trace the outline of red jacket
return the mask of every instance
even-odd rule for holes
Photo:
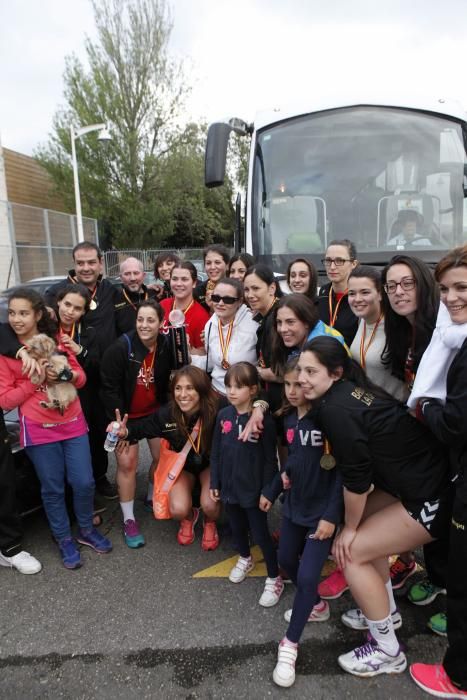
[[[52,421],[57,424],[66,423],[81,414],[81,405],[78,397],[67,407],[62,415],[57,409],[46,408],[40,407],[40,401],[44,400],[44,395],[46,391],[46,383],[39,385],[33,385],[29,378],[21,373],[22,365],[20,360],[0,356],[0,408],[8,410],[18,407],[23,415],[38,423],[48,423]],[[73,354],[60,347],[62,351],[66,352],[71,369],[77,374],[77,379],[74,383],[77,389],[81,388],[86,382],[86,375]]]

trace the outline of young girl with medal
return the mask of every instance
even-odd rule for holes
[[[317,299],[320,319],[329,326],[339,331],[344,337],[349,348],[357,330],[357,321],[349,306],[348,297],[348,279],[352,270],[358,263],[355,245],[348,239],[331,241],[326,250],[325,256],[322,260],[329,283],[321,286]]]
[[[344,348],[333,339],[321,337],[313,340],[304,347],[299,360],[299,377],[306,398],[312,402],[316,424],[327,437],[343,481],[345,512],[344,526],[334,542],[333,553],[337,563],[342,569],[358,607],[343,614],[342,619],[347,626],[370,633],[364,644],[338,658],[339,665],[354,676],[369,677],[385,673],[402,673],[408,664],[394,632],[401,624],[401,617],[396,607],[389,573],[388,557],[394,552],[411,550],[445,536],[450,520],[450,477],[445,451],[428,429],[408,414],[407,409],[370,381],[357,363],[350,359]]]
[[[108,348],[104,355],[101,370],[101,397],[106,409],[108,419],[112,419],[116,408],[122,414],[128,414],[130,421],[137,421],[153,413],[159,406],[167,402],[167,392],[171,363],[170,351],[164,335],[158,334],[163,317],[163,312],[159,304],[154,299],[141,302],[137,310],[136,329],[124,335]],[[138,440],[131,440],[128,450],[116,452],[117,470],[116,478],[123,519],[124,540],[129,548],[138,548],[146,544],[134,514],[134,504],[139,451]],[[159,445],[157,440],[149,438],[148,443],[154,462],[159,459]]]
[[[277,477],[269,495],[272,501],[284,487],[278,558],[280,567],[287,572],[297,588],[292,609],[286,611],[284,617],[289,624],[286,634],[279,645],[277,665],[274,670],[273,679],[279,686],[290,687],[295,679],[295,663],[300,639],[307,622],[325,622],[330,616],[328,603],[320,599],[317,589],[322,568],[329,554],[335,529],[341,520],[342,512],[342,488],[340,476],[335,468],[335,460],[310,414],[311,402],[305,398],[303,388],[298,380],[298,356],[287,363],[284,373],[285,402],[278,414],[282,420],[282,432],[288,451],[281,475]]]
[[[271,503],[262,496],[278,472],[276,448],[276,434],[274,420],[270,414],[265,415],[263,430],[259,437],[252,437],[244,443],[238,439],[249,419],[253,409],[253,403],[259,389],[259,375],[256,367],[247,362],[239,362],[228,369],[224,379],[229,405],[219,412],[214,430],[211,457],[210,495],[214,502],[223,501],[240,557],[230,572],[229,579],[232,583],[241,583],[255,566],[251,555],[249,536],[250,531],[255,543],[261,548],[267,568],[267,578],[259,603],[262,607],[271,607],[277,604],[284,589],[284,584],[279,573],[276,550],[268,529],[266,507],[260,508],[263,502]]]
[[[210,478],[210,455],[213,431],[218,407],[218,399],[212,388],[208,375],[198,368],[188,365],[174,373],[170,382],[169,403],[150,415],[127,424],[128,414],[122,418],[119,410],[115,411],[116,419],[120,424],[119,437],[124,441],[134,442],[141,439],[164,438],[169,442],[171,451],[181,452],[189,440],[190,448],[183,469],[177,478],[169,493],[169,506],[171,517],[180,523],[176,540],[183,546],[191,545],[195,538],[195,527],[200,515],[200,509],[203,511],[203,532],[201,544],[202,550],[215,550],[220,542],[216,525],[220,512],[220,504],[213,501],[209,494]],[[198,481],[200,485],[200,508],[193,507],[193,491]],[[192,432],[196,432],[196,436],[192,438]]]
[[[162,333],[168,324],[170,312],[174,310],[181,310],[185,317],[185,326],[189,341],[191,347],[196,349],[203,348],[202,334],[205,326],[210,317],[209,314],[200,303],[195,300],[193,295],[197,282],[197,271],[193,263],[187,261],[175,263],[171,270],[170,277],[170,288],[172,297],[161,301],[161,306],[164,312],[164,321]]]
[[[205,352],[203,356],[191,354],[191,363],[211,374],[213,388],[220,396],[225,397],[225,389],[224,378],[229,367],[238,362],[244,361],[256,364],[256,349],[258,324],[253,320],[250,310],[243,302],[243,287],[241,282],[232,278],[224,278],[215,284],[211,298],[214,313],[207,323],[204,330],[204,340]]]

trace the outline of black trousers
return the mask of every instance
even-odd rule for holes
[[[461,689],[467,691],[467,504],[460,499],[456,493],[453,510],[450,533],[449,550],[449,559],[447,577],[447,620],[448,648],[444,658],[443,665],[452,683]]]
[[[428,579],[433,584],[441,588],[446,588],[447,582],[448,559],[449,547],[449,533],[447,532],[445,537],[437,539],[431,542],[423,547],[424,561]]]
[[[106,411],[99,397],[99,386],[85,386],[79,394],[82,408],[89,428],[89,440],[93,470],[94,479],[96,483],[101,479],[106,476],[108,467],[108,455],[103,446],[107,435],[106,428],[109,422],[106,416]]]
[[[225,503],[225,509],[228,515],[233,537],[241,557],[248,558],[250,555],[249,533],[250,531],[254,541],[260,548],[263,554],[268,576],[275,579],[279,574],[278,570],[277,553],[269,532],[267,520],[267,513],[261,511],[258,507],[252,508],[243,508],[237,504]]]
[[[18,554],[21,550],[22,529],[21,520],[17,510],[16,499],[16,490],[14,462],[10,447],[6,430],[2,430],[0,434],[0,550],[3,555],[10,557]]]

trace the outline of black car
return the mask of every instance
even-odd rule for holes
[[[26,515],[42,507],[40,485],[33,466],[24,449],[21,447],[19,438],[20,432],[18,413],[15,409],[4,414],[5,425],[7,429],[14,460],[16,481],[16,489],[18,509],[21,515]]]

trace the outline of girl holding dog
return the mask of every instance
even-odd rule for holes
[[[79,389],[85,384],[86,376],[72,352],[59,345],[59,349],[66,354],[70,370],[60,376],[43,360],[39,361],[40,370],[33,383],[22,371],[21,360],[0,356],[0,407],[9,410],[17,407],[20,413],[21,443],[34,465],[41,484],[42,499],[51,530],[58,544],[64,566],[70,569],[78,568],[81,564],[80,552],[72,535],[65,500],[65,482],[69,483],[73,492],[73,504],[79,527],[77,542],[89,546],[99,553],[109,552],[112,548],[110,541],[101,535],[93,526],[93,506],[94,484],[86,423],[78,396],[61,410],[44,406],[47,398],[47,386],[67,381]],[[19,342],[26,347],[36,334],[42,333],[54,341],[57,328],[50,318],[41,296],[29,288],[20,288],[9,296],[8,310],[9,322]]]

